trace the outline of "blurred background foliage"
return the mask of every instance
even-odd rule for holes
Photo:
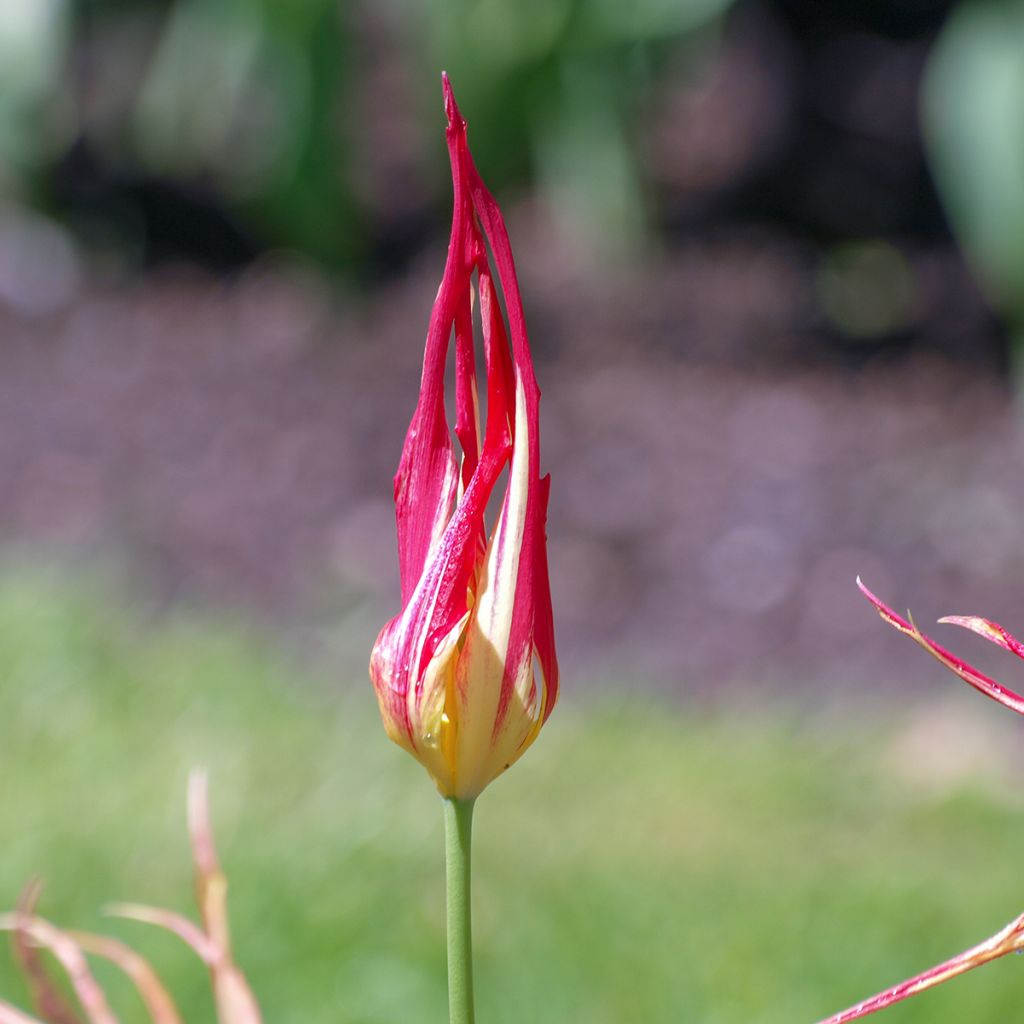
[[[606,0],[573,0],[511,5],[499,0],[447,4],[441,17],[433,4],[411,0],[339,5],[335,0],[187,0],[126,3],[115,0],[13,0],[14,14],[0,31],[0,52],[7,54],[0,148],[9,186],[23,189],[83,230],[116,230],[115,242],[145,259],[162,253],[136,249],[153,230],[170,230],[205,259],[230,263],[266,246],[290,247],[360,275],[386,230],[402,231],[373,176],[371,147],[401,152],[410,140],[381,138],[371,123],[379,97],[367,95],[382,74],[377,62],[395,60],[416,77],[411,112],[418,121],[436,121],[438,68],[447,66],[467,100],[479,160],[497,186],[531,184],[562,192],[567,168],[584,170],[572,194],[577,224],[599,222],[598,241],[635,237],[642,227],[643,186],[632,129],[640,100],[655,86],[669,46],[711,28],[729,0],[639,1],[626,8]],[[414,221],[444,209],[433,131],[410,171],[414,194],[424,205],[412,212]],[[192,211],[191,223],[153,224],[176,212]],[[197,219],[217,211],[220,233]]]
[[[934,169],[954,225],[990,297],[1011,323],[1019,359],[1024,353],[1024,120],[1020,115],[1024,101],[1024,4],[1018,0],[976,0],[959,4],[933,51],[924,90],[924,113]]]
[[[456,0],[440,9],[424,0],[388,0],[375,4],[329,0],[10,0],[0,35],[0,188],[68,223],[94,252],[136,265],[183,258],[230,270],[268,249],[293,249],[358,282],[397,272],[444,223],[447,190],[438,138],[437,69],[449,69],[472,125],[474,149],[485,176],[501,194],[534,193],[562,233],[602,260],[636,259],[711,221],[768,222],[822,247],[822,308],[841,334],[851,339],[894,337],[913,328],[914,276],[905,247],[946,231],[917,138],[917,80],[922,63],[929,65],[924,96],[930,164],[955,228],[997,307],[1019,320],[1024,159],[1017,111],[1021,91],[1020,0],[922,0],[902,5],[713,0],[549,0],[514,5],[503,0]],[[744,69],[719,81],[726,16],[741,27]],[[740,109],[732,101],[736,88],[747,90]]]

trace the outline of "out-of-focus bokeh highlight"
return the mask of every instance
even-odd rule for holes
[[[854,588],[855,575],[924,625],[943,613],[976,613],[1024,629],[1020,386],[1024,354],[1024,0],[919,0],[898,4],[780,0],[454,0],[5,0],[0,27],[0,615],[3,635],[0,832],[15,851],[0,867],[5,904],[34,870],[52,879],[50,912],[75,925],[111,898],[174,905],[188,862],[178,797],[194,760],[211,762],[214,812],[240,925],[237,957],[250,971],[272,1021],[429,1019],[443,1016],[438,878],[429,790],[378,733],[364,664],[377,629],[398,607],[391,480],[416,395],[425,327],[443,264],[450,204],[438,73],[451,73],[479,166],[509,218],[541,385],[545,469],[553,475],[549,546],[565,706],[492,815],[482,808],[481,989],[489,1020],[682,1020],[811,1020],[984,937],[1021,908],[1003,904],[1020,800],[1003,783],[1021,769],[1019,731],[884,627]],[[900,1012],[904,1021],[982,1019],[979,1000],[1008,998],[1009,963]],[[1013,669],[978,640],[955,636],[972,661],[995,672]],[[537,976],[504,976],[505,963],[527,955]],[[520,803],[550,786],[551,808]],[[817,862],[795,871],[794,844]],[[501,861],[528,841],[522,867]]]

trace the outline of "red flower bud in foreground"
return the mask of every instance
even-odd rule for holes
[[[510,245],[500,210],[478,175],[467,145],[465,126],[446,75],[443,80],[448,145],[454,185],[454,211],[447,261],[428,329],[419,401],[409,426],[395,482],[402,611],[383,628],[371,655],[370,672],[388,735],[426,766],[443,795],[470,800],[528,748],[553,708],[559,687],[546,554],[545,528],[549,478],[539,476],[539,400]],[[481,430],[473,330],[474,289],[478,298],[486,366],[486,423]],[[453,329],[455,341],[455,420],[450,426],[444,404],[445,363]],[[498,519],[488,530],[484,511],[504,470],[508,470]],[[507,334],[487,254],[490,247],[508,314]],[[452,428],[462,451],[457,461],[451,436]]]

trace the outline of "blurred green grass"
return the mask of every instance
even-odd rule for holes
[[[935,789],[916,787],[892,770],[892,749],[909,713],[881,717],[760,708],[699,714],[636,694],[583,699],[576,684],[530,755],[488,791],[478,806],[475,889],[479,1020],[494,1024],[517,1022],[810,1022],[987,936],[1024,906],[1019,864],[1024,818],[1014,783],[998,787],[970,774]],[[100,916],[102,904],[123,898],[191,911],[191,878],[184,822],[184,784],[191,765],[208,765],[218,843],[229,878],[236,950],[270,1022],[375,1024],[446,1020],[440,807],[423,770],[384,739],[367,681],[334,678],[271,643],[265,632],[207,614],[151,617],[107,588],[32,572],[5,572],[0,580],[0,902],[12,907],[25,881],[38,874],[47,882],[40,911],[62,925],[102,930],[130,940],[159,966],[189,1022],[214,1019],[204,970],[174,938]],[[892,1023],[1015,1020],[1024,990],[1022,964],[1010,959],[887,1012]],[[96,966],[125,1021],[142,1020],[141,1008],[120,976]],[[24,1004],[25,993],[6,956],[0,956],[0,993]]]

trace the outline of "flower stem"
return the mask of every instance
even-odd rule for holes
[[[445,798],[444,803],[447,899],[447,937],[449,1002],[450,1024],[474,1024],[471,918],[471,838],[474,801]]]

